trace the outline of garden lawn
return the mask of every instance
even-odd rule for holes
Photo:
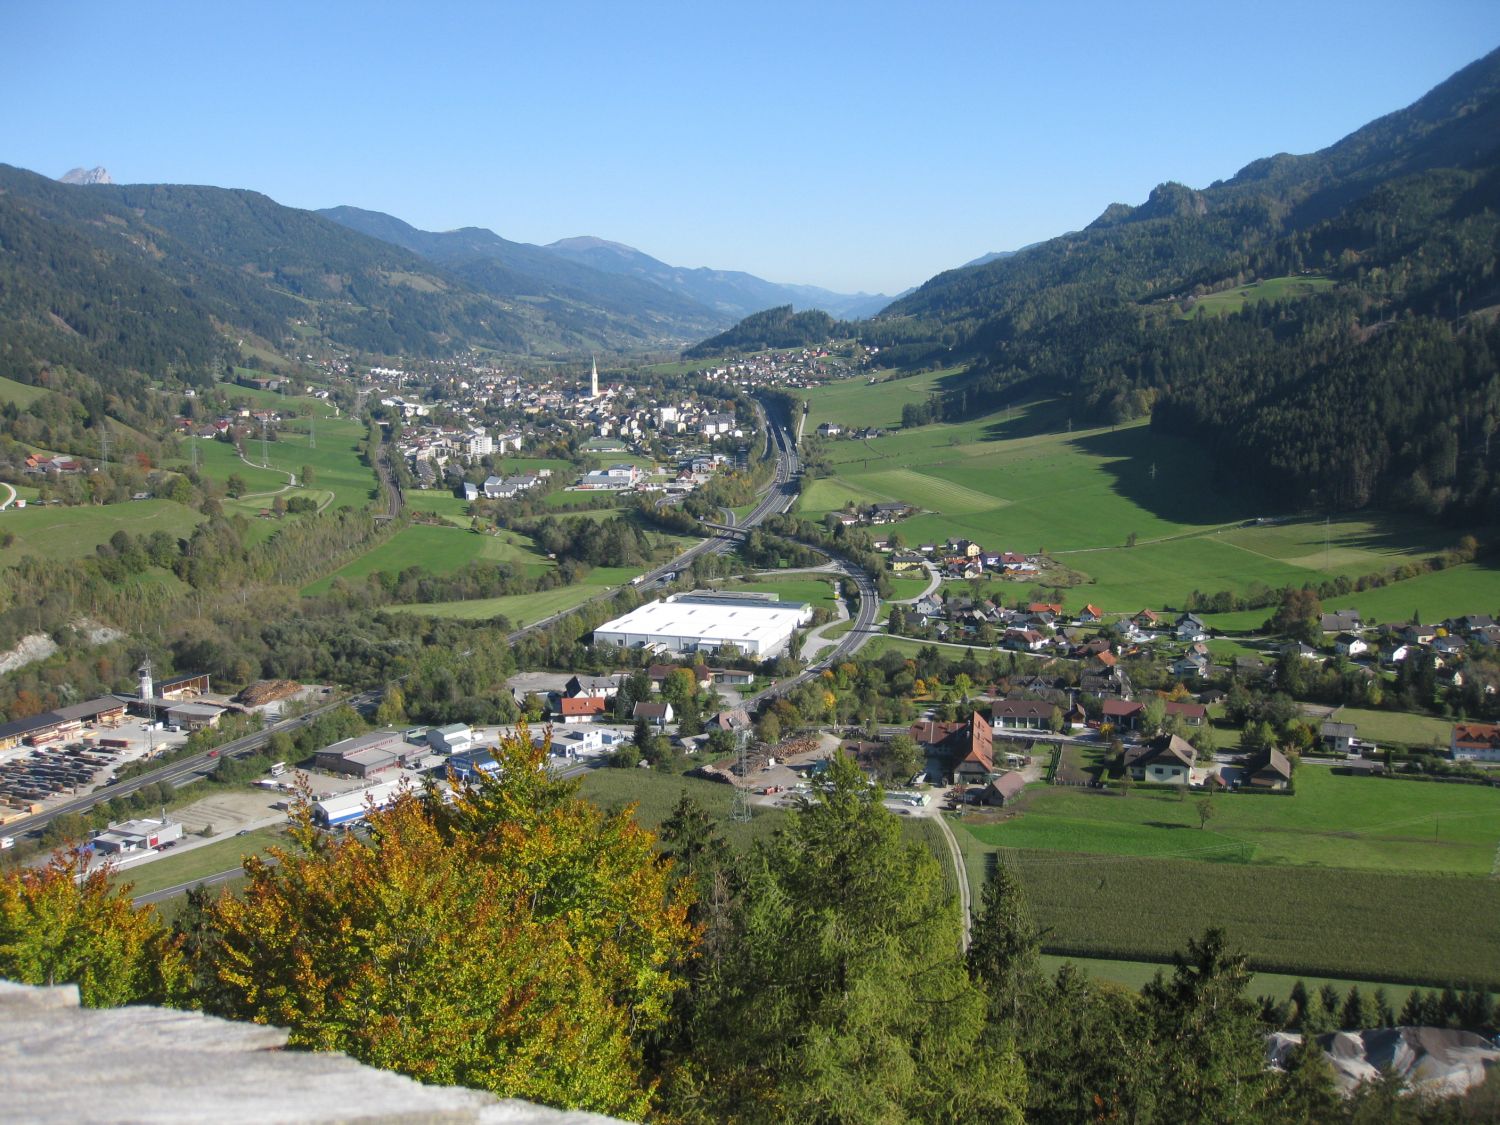
[[[1200,830],[1197,806],[1202,796],[1136,788],[1128,797],[1048,787],[1029,792],[1021,815],[1005,823],[970,829],[979,839],[994,846],[1120,855],[1173,857],[1224,864],[1282,865],[1489,876],[1500,841],[1500,792],[1490,788],[1335,775],[1325,767],[1303,765],[1295,774],[1295,795],[1223,794],[1211,798],[1214,814]]]
[[[1437,746],[1446,751],[1451,742],[1452,723],[1447,720],[1419,714],[1342,707],[1334,716],[1335,721],[1356,724],[1359,739],[1373,741],[1380,746],[1395,743],[1403,746],[1424,748]]]

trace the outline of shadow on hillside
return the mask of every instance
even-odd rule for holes
[[[1069,404],[1060,400],[1033,400],[1020,402],[996,413],[993,419],[985,428],[980,440],[988,442],[1038,436],[1059,432],[1067,427]]]
[[[1252,480],[1217,481],[1210,452],[1182,439],[1158,435],[1147,426],[1134,426],[1073,438],[1070,443],[1077,451],[1098,459],[1100,469],[1111,478],[1113,491],[1164,521],[1186,524],[1219,524],[1255,518],[1271,514],[1257,497]]]

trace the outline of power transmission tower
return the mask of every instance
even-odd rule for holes
[[[267,419],[263,416],[261,420],[262,436],[262,468],[269,468],[268,457]]]
[[[752,812],[748,799],[748,790],[745,784],[748,780],[750,770],[749,757],[749,730],[736,731],[737,739],[737,751],[735,771],[740,779],[734,786],[733,800],[729,818],[733,822],[749,822],[752,817]]]
[[[1150,479],[1155,480],[1157,475],[1157,468],[1154,462],[1151,465],[1149,472]]]
[[[100,431],[99,440],[101,451],[101,462],[103,467],[107,468],[109,463],[109,451],[110,435],[108,429],[106,420],[102,419],[99,424]]]
[[[315,415],[310,416],[309,429],[309,450],[316,449],[315,419]]]

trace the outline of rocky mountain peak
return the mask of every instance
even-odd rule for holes
[[[75,168],[60,177],[60,182],[68,184],[82,185],[103,184],[108,185],[114,182],[106,169],[100,165],[91,169]]]

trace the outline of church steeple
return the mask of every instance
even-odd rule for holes
[[[597,363],[596,359],[591,357],[592,370],[591,371],[591,385],[590,398],[599,398],[599,389]]]

